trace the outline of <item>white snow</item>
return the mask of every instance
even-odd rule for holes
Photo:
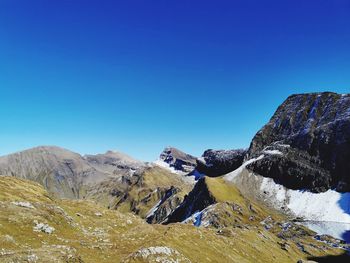
[[[154,163],[154,164],[166,169],[173,173],[175,173],[181,175],[185,175],[186,173],[175,169],[172,167],[167,163],[160,159],[158,159],[152,163]]]
[[[235,177],[241,173],[246,166],[258,160],[260,160],[264,158],[264,156],[263,154],[256,158],[253,158],[243,163],[240,167],[233,171],[229,173],[224,176],[225,180],[230,181],[232,181]]]
[[[180,179],[187,183],[194,184],[195,184],[195,177],[193,176],[187,176],[188,173],[181,171],[177,170],[172,167],[167,163],[160,159],[159,159],[155,161],[154,160],[153,164],[161,167],[164,168],[173,173],[181,176]]]
[[[263,153],[273,155],[282,155],[283,153],[281,151],[277,150],[267,150],[263,151]]]
[[[206,163],[205,158],[203,157],[198,157],[197,160],[202,161],[200,162]]]
[[[301,224],[316,232],[321,235],[329,235],[339,239],[343,239],[344,237],[344,233],[348,231],[350,231],[350,224],[346,223],[318,221],[305,221],[307,222],[302,222]]]
[[[330,221],[335,222],[350,223],[350,193],[341,193],[331,190],[321,193],[316,193],[300,190],[294,190],[288,189],[281,185],[275,183],[273,179],[264,177],[260,186],[261,192],[267,192],[269,199],[274,198],[276,201],[278,206],[285,206],[291,210],[295,216],[301,217],[306,220],[321,221]]]
[[[288,144],[281,144],[277,143],[276,145],[280,146],[281,147],[290,148],[290,145]]]

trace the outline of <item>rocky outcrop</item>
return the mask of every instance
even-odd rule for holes
[[[338,94],[329,92],[319,93],[301,94],[289,96],[277,110],[270,120],[255,136],[252,141],[246,157],[248,159],[264,154],[268,157],[250,164],[247,168],[262,175],[273,178],[282,184],[293,189],[308,189],[315,192],[321,192],[334,187],[339,191],[350,191],[350,178],[349,174],[350,166],[350,94]],[[270,154],[279,151],[281,154]]]
[[[215,150],[209,149],[204,152],[201,158],[197,158],[197,163],[196,170],[200,173],[212,177],[220,176],[230,172],[238,168],[243,162],[244,157],[247,151],[242,149],[234,150]]]
[[[166,147],[160,155],[159,160],[165,163],[175,170],[178,171],[186,173],[192,172],[191,171],[195,168],[196,164],[196,157],[193,156],[185,153],[175,148],[171,147]]]
[[[160,223],[183,201],[184,195],[188,193],[192,187],[192,182],[187,181],[183,175],[175,174],[161,167],[149,164],[149,165],[130,174],[126,174],[120,177],[112,177],[90,187],[86,189],[86,194],[85,198],[94,200],[108,208],[123,211],[131,212],[145,219],[150,223]]]
[[[169,216],[166,221],[166,223],[182,222],[184,220],[189,217],[196,212],[200,212],[201,211],[210,205],[216,203],[215,199],[212,195],[209,190],[206,182],[206,178],[200,178],[193,189],[185,198],[182,204],[175,210]]]

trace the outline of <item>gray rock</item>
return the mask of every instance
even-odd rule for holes
[[[212,177],[220,176],[230,172],[238,168],[243,163],[244,157],[247,151],[242,149],[234,150],[215,150],[209,149],[204,152],[201,158],[197,158],[197,163],[196,170],[201,173],[206,175]]]
[[[350,178],[349,174],[350,166],[350,94],[339,94],[328,92],[316,93],[292,95],[280,106],[270,120],[255,136],[252,141],[246,157],[248,159],[263,154],[268,148],[281,151],[282,155],[273,155],[251,164],[247,168],[264,176],[271,177],[288,187],[298,189],[305,188],[315,192],[325,191],[331,188],[335,188],[339,191],[350,191]]]
[[[160,160],[161,160],[166,163],[171,167],[178,171],[181,171],[187,173],[191,172],[196,166],[196,157],[193,156],[185,153],[175,148],[171,147],[166,147],[160,155]]]

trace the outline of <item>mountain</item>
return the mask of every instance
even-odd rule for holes
[[[153,225],[148,224],[138,217],[131,214],[108,209],[89,200],[61,199],[53,197],[40,185],[30,181],[8,176],[0,176],[0,261],[5,263],[16,262],[56,262],[60,263],[69,262],[89,263],[96,262],[122,262],[126,263],[147,262],[177,262],[181,263],[202,262],[293,262],[310,257],[319,257],[329,255],[338,256],[343,254],[343,250],[331,245],[334,240],[328,239],[321,241],[312,238],[312,232],[302,227],[293,233],[302,233],[303,237],[296,236],[294,242],[287,238],[290,231],[284,231],[280,239],[271,231],[266,230],[263,225],[246,228],[211,228],[195,227],[188,224]]]
[[[122,153],[110,151],[103,154],[81,156],[68,150],[51,146],[39,147],[6,156],[0,157],[0,184],[0,262],[49,262],[54,259],[61,262],[294,262],[329,255],[340,255],[350,247],[339,239],[346,240],[350,229],[334,224],[350,222],[350,195],[348,191],[349,179],[345,169],[349,167],[349,107],[350,95],[325,92],[293,95],[284,101],[267,124],[256,134],[247,150],[206,150],[199,159],[172,147],[166,148],[155,163],[144,163]],[[333,237],[315,233],[310,228],[322,233],[322,227],[330,222]]]
[[[130,174],[121,175],[121,177],[109,178],[86,189],[86,196],[83,198],[94,200],[103,205],[111,209],[115,209],[124,212],[132,212],[151,223],[157,223],[163,221],[168,214],[172,212],[183,200],[184,196],[190,191],[193,185],[193,181],[186,177],[169,171],[161,167],[150,164]]]
[[[190,173],[196,166],[196,157],[193,156],[183,152],[173,147],[166,147],[162,152],[159,157],[159,158],[155,163],[163,167],[172,169],[174,171],[181,173]]]
[[[350,94],[338,94],[329,92],[319,93],[301,94],[289,96],[279,107],[268,123],[254,136],[245,160],[256,157],[262,154],[266,155],[264,159],[256,161],[247,168],[261,175],[275,179],[275,181],[292,189],[307,189],[313,192],[323,192],[334,188],[341,192],[350,191],[350,178],[349,174],[350,166]]]
[[[327,222],[350,223],[350,195],[348,186],[350,178],[348,174],[350,154],[350,95],[326,92],[294,95],[287,98],[279,107],[268,123],[254,136],[243,163],[239,168],[224,176],[225,180],[234,183],[244,195],[258,200],[285,213],[308,220]],[[344,225],[337,225],[338,230],[335,236],[346,240],[349,228]]]
[[[123,153],[115,151],[108,151],[104,154],[86,155],[83,157],[88,163],[96,168],[105,172],[107,171],[114,174],[117,174],[122,171],[127,170],[131,170],[135,171],[145,166],[145,163],[135,159]]]
[[[215,150],[209,149],[204,152],[201,158],[198,158],[197,161],[196,170],[200,173],[212,177],[220,176],[230,172],[238,168],[243,163],[244,157],[247,151],[242,149],[234,150]]]
[[[79,198],[81,195],[81,186],[86,183],[100,181],[107,177],[108,173],[98,170],[91,165],[78,154],[65,149],[53,146],[42,146],[5,156],[0,157],[0,174],[5,175],[9,175],[38,182],[45,187],[48,191],[61,197],[74,198]]]

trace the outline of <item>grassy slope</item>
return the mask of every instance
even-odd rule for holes
[[[103,204],[107,207],[108,206],[124,213],[129,212],[134,212],[131,210],[137,210],[137,214],[141,217],[144,218],[152,207],[157,204],[160,199],[160,193],[166,191],[172,186],[181,190],[176,195],[181,199],[190,191],[192,186],[181,179],[181,176],[170,172],[160,167],[156,166],[145,170],[139,177],[137,182],[133,182],[129,185],[121,186],[120,181],[114,182],[113,180],[104,182],[98,186],[94,186],[95,189],[88,194],[86,198],[98,201],[98,203]],[[116,196],[112,196],[109,194],[112,189],[118,189],[122,194]],[[127,198],[123,200],[123,194],[127,192]],[[158,188],[158,192],[154,191]]]
[[[0,262],[27,262],[29,258],[33,258],[40,262],[90,262],[121,262],[128,257],[127,262],[149,262],[136,257],[128,256],[141,248],[155,246],[166,246],[176,250],[181,254],[181,259],[186,258],[192,262],[292,262],[305,256],[297,249],[287,252],[281,249],[275,235],[267,231],[256,231],[256,229],[233,229],[229,235],[218,234],[215,229],[205,228],[197,228],[190,225],[174,224],[166,226],[160,225],[149,225],[139,218],[131,214],[122,214],[118,211],[108,210],[91,201],[63,200],[53,200],[42,187],[35,183],[10,177],[0,177]],[[34,220],[45,223],[55,228],[54,233],[33,232]],[[11,203],[15,201],[29,201],[35,207],[34,209],[21,207]],[[340,253],[340,250],[330,249],[323,251],[315,251],[314,255],[335,254]],[[102,213],[101,217],[95,213]]]

